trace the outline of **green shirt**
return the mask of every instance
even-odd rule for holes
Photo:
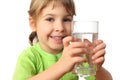
[[[44,51],[40,48],[39,43],[38,43],[34,45],[29,47],[23,51],[21,55],[19,57],[17,62],[16,67],[13,78],[13,80],[26,80],[26,79],[38,74],[39,73],[50,67],[50,66],[54,64],[58,61],[61,56],[62,52],[61,52],[56,55],[51,54]],[[78,80],[77,76],[71,73],[67,73],[59,80]],[[88,77],[86,80],[96,80],[94,79],[95,77],[93,76]]]

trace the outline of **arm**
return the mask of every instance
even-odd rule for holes
[[[96,76],[96,80],[113,80],[111,75],[105,68],[101,67],[97,72]]]
[[[58,62],[52,66],[48,69],[30,78],[27,80],[58,80],[67,72],[64,72],[64,68],[62,68],[62,65]]]
[[[78,42],[72,43],[69,45],[69,42],[72,41],[72,37],[69,37],[65,38],[63,42],[64,44],[64,49],[61,57],[56,63],[46,70],[28,79],[29,80],[59,80],[62,76],[71,71],[76,63],[86,61],[86,59],[79,56],[77,55],[81,53],[81,54],[86,53],[86,50],[83,50],[82,46],[83,48],[84,44],[82,42]],[[68,80],[70,79],[65,79]]]

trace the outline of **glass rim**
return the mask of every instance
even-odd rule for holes
[[[73,33],[76,32],[82,32],[82,33],[86,32],[93,33],[98,33],[99,31],[99,21],[86,21],[78,20],[80,21],[77,20],[73,22],[73,29],[72,27]],[[81,26],[80,27],[80,25],[81,25]],[[79,26],[79,27],[78,28],[78,26]],[[84,27],[81,27],[82,26]],[[75,28],[76,28],[76,29],[75,30]]]

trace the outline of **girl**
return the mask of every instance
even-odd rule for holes
[[[79,62],[80,63],[86,61],[86,59],[79,55],[81,54],[81,55],[86,52],[85,46],[86,47],[87,46],[86,43],[85,43],[78,41],[71,36],[71,28],[73,20],[73,16],[75,15],[75,9],[73,0],[32,0],[31,3],[29,13],[29,21],[32,32],[29,38],[32,46],[31,46],[24,50],[18,59],[17,66],[16,64],[16,69],[14,75],[14,80],[27,80],[25,79],[32,80],[79,80],[76,78],[78,77],[71,73],[71,72],[73,69],[75,64]],[[88,77],[87,80],[95,80],[95,77],[96,77],[96,80],[112,80],[110,73],[102,67],[103,61],[104,63],[105,47],[106,45],[100,40],[99,39],[96,43],[97,45],[94,49],[95,54],[94,54],[93,58],[93,62],[98,66],[98,70],[96,76],[92,76]],[[72,44],[68,44],[71,42],[72,42]]]

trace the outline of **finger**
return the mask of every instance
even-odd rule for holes
[[[71,41],[72,43],[73,38],[71,36],[67,36],[69,37],[65,37],[63,40],[63,44],[65,48],[66,47],[70,44]]]
[[[106,44],[104,43],[100,43],[100,44],[96,46],[93,50],[95,53],[100,50],[103,49],[107,48],[106,47]]]
[[[71,49],[70,54],[72,56],[81,56],[82,58],[83,54],[84,54],[88,53],[86,48],[73,48],[75,49]]]
[[[105,53],[106,53],[105,50],[106,49],[103,49],[99,51],[92,56],[93,61],[94,60],[100,57],[104,57]]]
[[[69,46],[73,48],[81,48],[85,47],[85,44],[84,43],[79,41],[80,42],[70,42],[70,45]]]
[[[96,40],[96,43],[97,45],[103,43],[103,40]]]
[[[73,42],[82,41],[81,39],[77,38],[73,38]]]
[[[92,44],[88,39],[84,39],[85,45],[87,47],[92,46]]]
[[[79,63],[86,62],[88,60],[85,58],[81,57],[77,56],[79,57],[74,57],[73,60],[75,63]]]
[[[101,57],[93,61],[94,64],[97,64],[102,65],[104,63],[105,59],[104,57]]]

